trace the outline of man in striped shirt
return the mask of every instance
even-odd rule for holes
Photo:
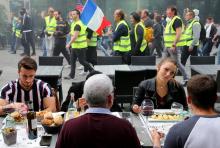
[[[56,110],[55,99],[52,95],[52,92],[50,86],[46,83],[40,80],[36,79],[35,78],[37,68],[37,64],[34,60],[29,57],[25,57],[19,61],[18,66],[18,73],[19,77],[17,80],[13,81],[10,82],[3,87],[1,92],[0,103],[0,115],[4,113],[5,109],[11,108],[14,109],[20,110],[24,110],[26,107],[25,103],[29,102],[27,101],[32,101],[34,110],[35,111],[43,110],[54,111]]]

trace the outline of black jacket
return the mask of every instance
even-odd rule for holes
[[[173,102],[177,102],[182,104],[184,107],[184,109],[188,109],[187,104],[186,97],[184,89],[178,82],[169,81],[168,84],[168,93],[165,98],[165,105],[163,106],[158,106],[157,100],[156,87],[156,79],[154,78],[151,79],[145,80],[140,83],[138,88],[136,92],[134,97],[133,104],[137,104],[137,105],[141,106],[142,101],[147,98],[152,100],[154,103],[155,108],[164,109],[170,109]]]
[[[75,101],[77,101],[79,97],[80,98],[81,98],[83,94],[83,89],[85,82],[86,81],[83,81],[79,82],[73,83],[71,87],[69,88],[68,93],[68,94],[65,101],[63,103],[61,107],[61,111],[62,111],[66,112],[68,109],[68,108],[71,98],[70,94],[73,92],[75,96]],[[114,101],[113,105],[110,110],[113,112],[115,111],[119,112],[123,112],[122,111],[119,105]]]

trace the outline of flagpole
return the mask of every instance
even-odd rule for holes
[[[137,10],[140,10],[140,0],[137,0]]]

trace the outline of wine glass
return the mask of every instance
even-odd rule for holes
[[[175,114],[179,114],[183,112],[183,105],[177,102],[173,102],[171,106],[171,109]]]
[[[149,116],[153,115],[154,105],[153,101],[149,99],[144,99],[141,105],[142,114],[145,116]]]

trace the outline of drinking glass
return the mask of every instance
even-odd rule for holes
[[[149,99],[144,99],[141,105],[142,114],[145,116],[149,116],[153,115],[154,105],[153,101]]]
[[[183,105],[177,102],[173,102],[171,106],[171,109],[175,114],[179,114],[183,112]]]

